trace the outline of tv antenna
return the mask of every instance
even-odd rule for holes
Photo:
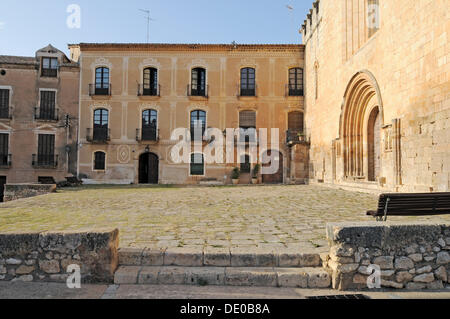
[[[147,19],[147,43],[149,43],[150,24],[150,21],[157,21],[153,19],[150,16],[150,12],[149,10],[139,9],[139,11],[141,11],[147,14],[146,21]]]

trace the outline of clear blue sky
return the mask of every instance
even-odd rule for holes
[[[0,10],[0,55],[14,55],[33,56],[36,50],[50,43],[67,53],[67,43],[92,42],[146,42],[146,34],[147,24],[144,13],[137,9],[150,9],[153,20],[150,27],[150,42],[167,43],[230,43],[234,40],[238,43],[301,43],[301,35],[297,32],[312,5],[313,0],[124,0],[89,0],[42,0],[38,1],[2,0],[2,6],[4,10]],[[81,9],[81,29],[69,29],[65,23],[69,15],[66,11],[69,4],[78,4]],[[288,10],[287,5],[293,6],[294,11]]]

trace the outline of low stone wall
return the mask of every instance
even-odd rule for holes
[[[0,234],[0,280],[42,281],[46,282],[50,281],[65,282],[68,277],[67,266],[74,264],[79,265],[81,270],[82,282],[87,283],[112,283],[115,271],[118,265],[118,229],[110,231],[100,232],[70,233],[41,233],[19,234]]]
[[[450,225],[442,224],[404,224],[374,223],[343,223],[327,225],[327,235],[330,245],[330,253],[324,262],[324,266],[332,272],[333,288],[341,290],[360,289],[368,289],[367,283],[369,275],[373,278],[372,265],[378,265],[381,270],[381,287],[388,288],[417,290],[426,289],[443,289],[450,281]]]
[[[56,191],[57,186],[54,184],[6,184],[4,192],[4,201],[6,202],[15,200],[23,198],[27,198],[46,194],[51,193]]]

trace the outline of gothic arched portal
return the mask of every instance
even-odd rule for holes
[[[384,121],[382,101],[379,88],[373,75],[367,71],[360,71],[351,80],[347,87],[341,116],[340,131],[340,138],[342,142],[344,177],[358,180],[377,181],[381,170],[381,150],[380,145],[381,131]]]

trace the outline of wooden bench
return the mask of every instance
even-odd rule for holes
[[[379,221],[386,221],[388,216],[426,216],[450,214],[450,192],[445,193],[424,193],[404,194],[400,193],[390,194],[384,194],[380,195],[377,211],[368,211],[366,215],[375,217]]]

